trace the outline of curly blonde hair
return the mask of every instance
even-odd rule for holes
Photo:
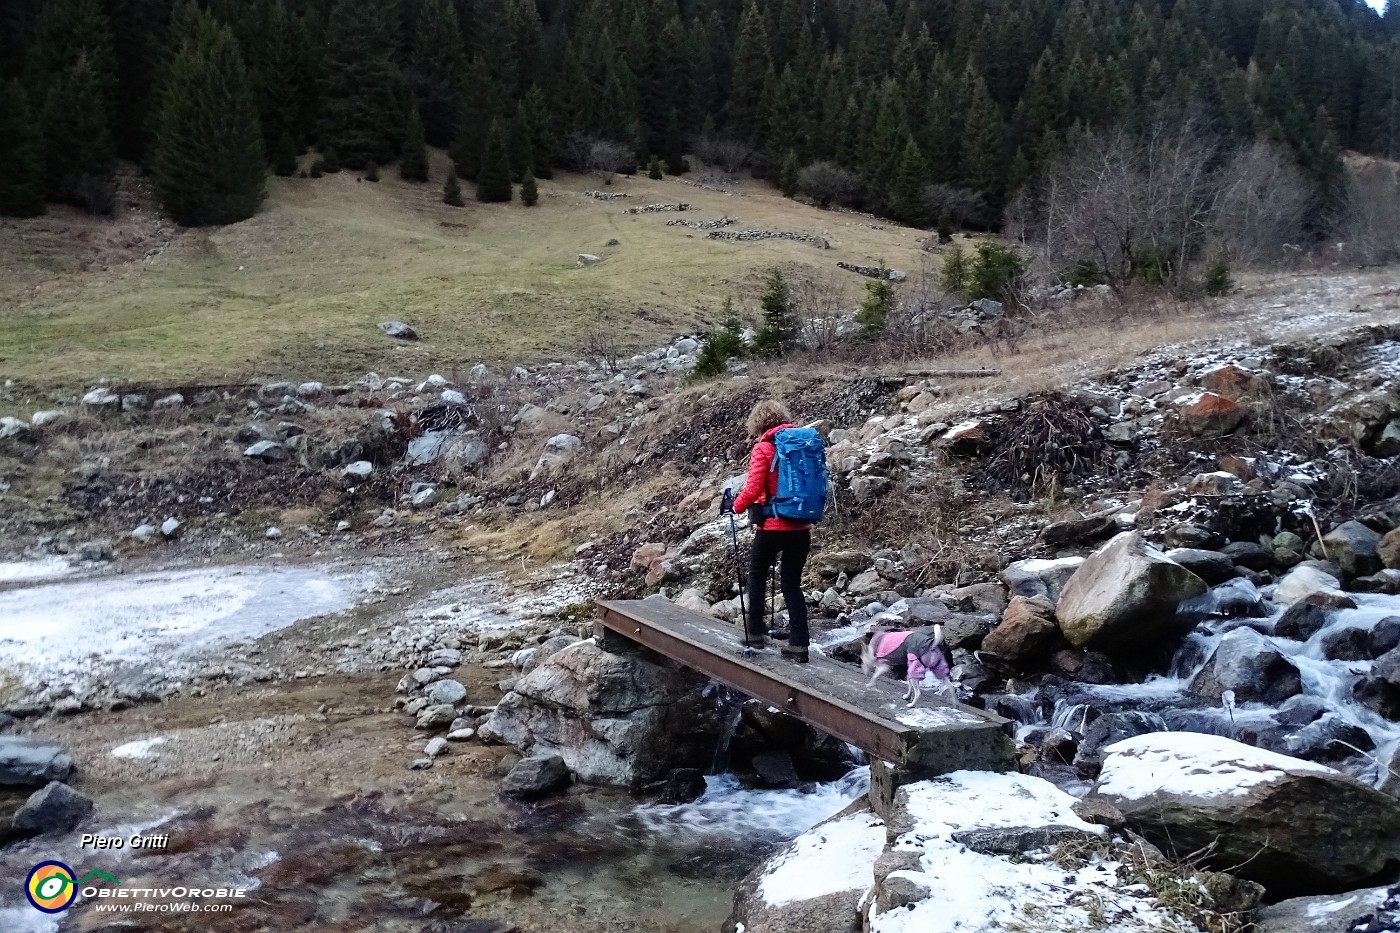
[[[756,438],[762,436],[766,431],[776,426],[792,422],[793,416],[785,404],[779,400],[770,398],[759,401],[752,409],[746,421],[746,427],[749,437]]]

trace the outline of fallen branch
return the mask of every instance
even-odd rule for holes
[[[997,369],[983,369],[974,370],[954,369],[911,369],[906,371],[906,375],[922,377],[987,377],[1000,375],[1001,371]]]

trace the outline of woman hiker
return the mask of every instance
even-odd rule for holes
[[[755,529],[747,587],[747,620],[746,645],[764,648],[767,639],[764,624],[765,585],[775,561],[779,563],[779,578],[789,617],[787,643],[781,647],[782,657],[801,663],[808,662],[809,635],[806,603],[800,580],[811,545],[811,524],[773,516],[760,516],[761,509],[751,509],[750,517]],[[781,401],[770,399],[757,402],[746,420],[748,436],[757,440],[751,452],[746,484],[733,503],[735,513],[768,503],[777,495],[777,472],[771,469],[776,452],[773,436],[780,430],[794,427],[791,413]]]

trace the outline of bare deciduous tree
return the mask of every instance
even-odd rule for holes
[[[603,183],[610,183],[614,174],[628,166],[633,156],[627,147],[619,143],[586,134],[574,132],[565,137],[561,153],[567,166],[578,172],[593,174]]]
[[[1339,230],[1346,251],[1357,263],[1380,264],[1400,259],[1400,174],[1394,165],[1382,162],[1369,162],[1348,169],[1348,208]]]
[[[845,207],[854,207],[861,193],[861,182],[857,175],[833,162],[823,161],[806,166],[799,172],[798,181],[799,189],[814,200],[824,209],[833,203]]]
[[[749,164],[754,156],[754,149],[747,144],[731,138],[705,135],[697,139],[694,146],[694,154],[704,162],[720,167],[727,173],[734,174]]]
[[[1221,194],[1212,223],[1215,250],[1234,265],[1258,266],[1287,261],[1286,244],[1297,244],[1304,233],[1304,224],[1311,201],[1306,180],[1291,158],[1274,143],[1259,140],[1235,152],[1219,176]]]
[[[928,216],[936,220],[946,216],[954,225],[962,227],[985,224],[988,219],[987,205],[982,195],[969,189],[947,184],[932,184],[925,188],[923,198],[925,208]]]

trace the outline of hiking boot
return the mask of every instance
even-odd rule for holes
[[[780,654],[784,659],[792,661],[796,663],[809,663],[809,649],[805,646],[800,647],[788,645],[783,645],[780,650]]]

